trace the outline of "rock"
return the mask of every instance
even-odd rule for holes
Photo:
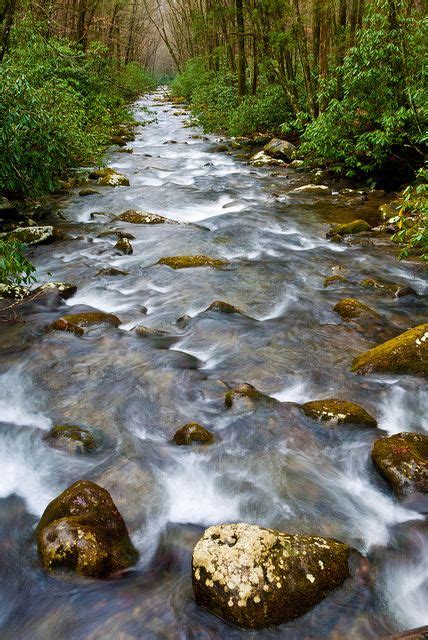
[[[37,294],[42,293],[46,291],[51,291],[55,292],[63,299],[67,299],[74,295],[77,290],[77,286],[69,283],[55,282],[48,282],[38,287],[32,291],[33,294]]]
[[[387,221],[391,218],[396,216],[401,207],[400,203],[397,201],[391,201],[393,202],[381,204],[379,208],[379,213],[382,220]]]
[[[379,289],[387,291],[397,298],[406,296],[411,295],[417,296],[417,294],[411,287],[407,286],[403,286],[395,283],[391,283],[383,282],[370,278],[365,278],[360,282],[360,286],[367,288]]]
[[[29,288],[21,285],[17,285],[5,283],[0,283],[0,299],[4,298],[8,299],[17,300],[21,300],[28,296],[31,293]]]
[[[95,277],[103,275],[112,276],[125,275],[123,276],[128,275],[128,272],[111,267],[109,268],[104,268],[98,271],[95,275]]]
[[[229,264],[226,261],[209,257],[202,255],[196,255],[194,256],[180,256],[164,257],[159,260],[157,264],[161,264],[166,265],[174,269],[178,269],[187,268],[209,266],[209,267],[220,268]]]
[[[336,235],[341,236],[350,235],[372,230],[371,227],[367,222],[363,220],[355,220],[349,223],[334,225],[326,235],[327,238],[330,238]]]
[[[272,157],[278,159],[283,160],[287,162],[292,160],[294,156],[297,149],[293,144],[287,141],[276,138],[272,138],[263,148],[263,152]]]
[[[119,186],[129,186],[130,184],[128,178],[116,171],[108,167],[100,169],[94,171],[89,174],[89,179],[96,180],[98,185],[105,186],[110,186],[114,187]]]
[[[205,428],[197,423],[193,422],[194,423],[189,423],[180,428],[175,434],[173,438],[173,442],[178,445],[190,445],[194,443],[203,444],[212,444],[214,441],[214,435]]]
[[[47,571],[61,568],[71,570],[88,577],[104,577],[125,569],[136,562],[138,554],[129,537],[126,526],[109,493],[98,485],[86,480],[79,480],[49,504],[42,516],[36,531],[39,556],[43,566]]]
[[[260,151],[254,155],[250,158],[249,162],[252,166],[259,167],[268,165],[275,166],[285,166],[285,162],[279,159],[275,159],[263,151]]]
[[[374,465],[379,472],[388,482],[399,497],[405,497],[415,493],[428,493],[428,436],[414,433],[404,432],[376,440],[372,450],[372,458]]]
[[[127,147],[123,147],[116,150],[116,151],[121,153],[125,153],[132,154],[133,152],[133,148]]]
[[[352,364],[351,370],[359,374],[382,373],[395,373],[428,376],[428,324],[423,324],[415,327],[386,342],[375,347],[357,356],[354,360]]]
[[[133,253],[133,249],[129,239],[128,239],[124,237],[120,237],[114,246],[115,249],[121,253],[125,255],[130,255]]]
[[[205,312],[213,311],[218,312],[232,314],[234,313],[241,314],[242,312],[232,304],[222,301],[213,301],[205,310]]]
[[[240,523],[214,526],[207,529],[194,548],[192,560],[192,581],[196,603],[207,608],[211,612],[229,622],[245,628],[261,628],[274,626],[295,618],[309,610],[345,581],[349,576],[348,558],[351,550],[349,546],[336,540],[314,536],[292,535],[254,525]]]
[[[127,142],[123,137],[115,135],[117,136],[111,136],[111,144],[121,147],[125,147],[127,143]]]
[[[319,195],[330,195],[330,189],[328,186],[319,184],[307,184],[296,188],[288,192],[288,194],[298,194]]]
[[[59,318],[48,327],[48,330],[68,331],[80,335],[84,335],[84,329],[89,326],[94,326],[102,324],[109,324],[115,327],[119,326],[121,322],[117,316],[99,311],[95,311],[91,312],[84,312],[73,314],[67,314]]]
[[[299,169],[303,167],[304,163],[304,161],[299,159],[295,159],[297,160],[293,160],[288,166],[293,169]]]
[[[345,277],[344,277],[340,275],[333,275],[325,278],[323,286],[326,287],[339,283],[346,283],[348,282]]]
[[[350,321],[358,318],[369,319],[381,319],[380,315],[368,306],[353,298],[347,298],[339,301],[336,304],[333,308],[334,311],[340,315],[343,320]]]
[[[367,411],[357,404],[348,401],[337,399],[326,399],[324,400],[313,401],[302,404],[302,410],[307,416],[315,420],[328,422],[340,425],[343,424],[351,424],[372,427],[377,427],[377,422]]]
[[[95,195],[99,193],[97,190],[91,189],[81,189],[83,190],[79,191],[79,196],[83,197],[93,195]]]
[[[54,227],[50,226],[34,226],[32,227],[23,227],[17,228],[7,235],[8,239],[13,239],[28,245],[33,245],[52,242],[59,236],[55,232]]]
[[[17,213],[17,206],[5,197],[4,196],[0,196],[0,216],[7,215],[13,215]]]
[[[176,221],[170,220],[160,215],[142,211],[128,210],[123,213],[119,215],[117,219],[126,222],[134,224],[151,224],[178,224]]]
[[[56,425],[44,436],[43,440],[49,444],[53,448],[70,452],[71,453],[86,453],[96,448],[96,442],[94,436],[89,430],[73,425]]]
[[[167,335],[167,332],[163,330],[149,327],[147,327],[140,325],[135,328],[135,333],[142,337],[161,337]]]
[[[257,390],[254,386],[248,383],[244,383],[237,386],[225,394],[225,404],[228,408],[232,407],[235,399],[240,398],[248,398],[256,401],[261,399],[265,397],[262,393]]]

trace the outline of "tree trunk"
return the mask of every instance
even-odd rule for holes
[[[245,50],[244,27],[243,0],[235,0],[236,23],[237,29],[237,68],[238,90],[238,94],[241,98],[246,95],[246,69]]]
[[[9,44],[10,31],[12,27],[13,23],[14,16],[16,8],[16,0],[6,0],[6,1],[0,14],[0,63],[4,57],[8,50]]]

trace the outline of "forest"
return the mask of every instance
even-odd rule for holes
[[[426,526],[428,483],[428,323],[427,10],[423,0],[0,0],[0,639],[9,640],[427,640],[428,537]]]

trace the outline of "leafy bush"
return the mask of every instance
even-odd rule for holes
[[[398,230],[391,238],[402,246],[401,250],[399,254],[399,259],[405,258],[411,255],[416,255],[420,257],[424,260],[428,260],[428,167],[419,170],[416,182],[405,189],[399,201],[401,205],[397,215],[391,218],[389,222],[396,225]]]
[[[27,259],[24,254],[25,245],[17,241],[7,240],[0,240],[0,283],[5,284],[29,284],[37,279],[33,276],[35,268]]]

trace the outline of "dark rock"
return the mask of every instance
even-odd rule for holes
[[[121,253],[125,255],[130,255],[133,253],[133,249],[131,244],[129,240],[125,237],[121,237],[114,246],[115,249]]]
[[[43,438],[51,447],[73,453],[84,453],[96,449],[96,442],[94,436],[89,430],[73,425],[56,425]]]
[[[109,493],[99,486],[86,480],[79,480],[49,504],[42,516],[36,531],[39,556],[45,570],[67,569],[88,577],[104,577],[125,569],[136,562],[138,555],[129,537],[126,526]]]
[[[235,400],[239,398],[247,398],[256,401],[264,398],[265,396],[260,392],[256,388],[250,384],[246,383],[237,386],[231,390],[226,393],[225,398],[225,404],[228,408],[232,407]]]
[[[193,422],[194,423],[189,423],[180,428],[175,434],[173,438],[173,442],[178,445],[190,445],[195,443],[202,444],[212,444],[214,441],[214,435],[205,428],[197,423]]]
[[[376,440],[372,450],[372,460],[379,473],[387,480],[396,494],[401,498],[415,493],[428,493],[428,435],[404,432]]]
[[[348,401],[336,399],[327,399],[323,400],[313,401],[302,404],[302,409],[307,416],[316,420],[329,422],[336,424],[352,424],[370,427],[377,427],[377,422],[367,411],[357,404]]]
[[[77,286],[69,283],[55,282],[48,282],[38,287],[32,291],[33,294],[37,294],[42,293],[46,291],[51,291],[55,292],[63,299],[68,299],[75,294],[77,290]]]
[[[215,301],[209,305],[205,311],[206,312],[213,311],[231,314],[235,313],[240,314],[243,313],[237,308],[231,304],[223,301]]]
[[[0,299],[4,298],[14,300],[21,300],[30,295],[31,292],[29,288],[21,285],[17,285],[4,283],[0,283]]]
[[[95,277],[103,275],[112,276],[125,275],[123,276],[128,275],[128,272],[111,267],[109,268],[104,268],[98,271],[95,275]]]

